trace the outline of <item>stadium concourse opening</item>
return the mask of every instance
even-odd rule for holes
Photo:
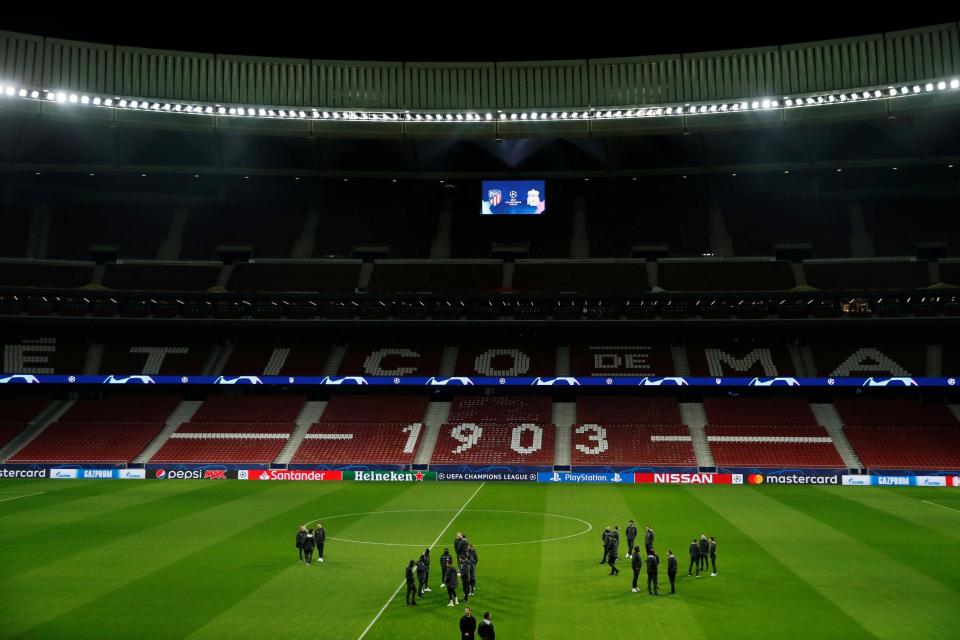
[[[662,638],[956,638],[955,603],[960,585],[956,519],[960,513],[960,226],[960,28],[955,20],[863,16],[848,27],[811,12],[747,37],[708,19],[709,39],[694,28],[659,47],[656,38],[562,38],[572,49],[552,55],[544,23],[483,24],[482,55],[443,55],[448,27],[430,37],[433,55],[364,35],[330,18],[302,22],[326,37],[241,38],[242,24],[193,41],[199,20],[182,20],[159,41],[133,24],[120,36],[50,15],[48,32],[11,14],[0,35],[0,354],[0,637],[381,638],[626,637],[651,628]],[[500,39],[501,28],[545,37]]]

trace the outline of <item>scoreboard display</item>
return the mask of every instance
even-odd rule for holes
[[[546,209],[545,181],[514,181],[490,180],[482,182],[481,211],[482,215],[538,215],[543,213]]]

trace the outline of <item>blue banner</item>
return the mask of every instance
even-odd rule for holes
[[[537,472],[523,471],[519,472],[501,471],[479,472],[449,472],[437,471],[437,481],[484,481],[482,482],[494,481],[537,482],[539,474]]]
[[[634,479],[633,474],[613,472],[541,472],[537,474],[537,482],[572,483],[632,483]]]
[[[262,376],[90,375],[0,374],[0,384],[123,385],[260,385],[287,386],[383,386],[406,387],[438,386],[455,387],[471,386],[492,387],[514,386],[557,387],[685,387],[734,388],[757,387],[956,387],[956,379],[951,377],[870,377],[804,378],[782,377],[770,378],[728,377],[722,378],[688,377],[466,377],[314,376]]]

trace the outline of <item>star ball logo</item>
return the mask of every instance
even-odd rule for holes
[[[761,474],[750,474],[748,477],[748,482],[752,485],[759,485],[764,483],[764,476]]]

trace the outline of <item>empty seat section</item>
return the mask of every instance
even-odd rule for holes
[[[815,257],[828,258],[850,256],[850,249],[848,223],[848,215],[845,203],[833,203],[822,198],[796,193],[760,193],[763,184],[752,183],[749,193],[741,198],[735,197],[722,201],[724,219],[727,230],[733,242],[734,253],[738,256],[773,256],[778,245],[809,245]]]
[[[156,436],[163,427],[164,422],[180,401],[180,397],[172,395],[131,395],[111,396],[102,400],[84,400],[76,402],[57,422],[50,425],[12,458],[10,462],[82,462],[123,463],[132,461]]]
[[[31,206],[9,205],[0,205],[0,222],[4,231],[0,236],[0,256],[6,257],[21,258],[27,255],[29,237],[33,216],[33,210]]]
[[[858,346],[856,342],[844,342],[837,340],[811,340],[810,347],[815,362],[818,375],[830,377],[889,377],[922,376],[926,373],[926,346],[915,340],[905,339],[894,344],[869,343]]]
[[[209,343],[176,339],[164,340],[152,338],[136,338],[110,342],[105,345],[100,370],[102,374],[127,375],[195,375],[202,374],[204,365],[212,347]]]
[[[488,292],[502,288],[502,262],[498,260],[481,262],[447,261],[418,262],[412,261],[388,261],[376,260],[368,287],[371,292]]]
[[[0,447],[2,447],[17,435],[42,411],[49,405],[54,397],[45,395],[6,395],[0,397]]]
[[[555,454],[555,427],[551,424],[552,402],[549,397],[489,397],[457,396],[452,402],[448,421],[441,428],[432,460],[432,464],[507,464],[552,465]]]
[[[945,243],[953,256],[960,241],[960,233],[953,214],[960,205],[960,201],[955,195],[946,197],[927,197],[915,193],[908,198],[868,198],[863,201],[863,215],[867,230],[873,241],[876,254],[886,256],[915,255],[919,243]]]
[[[607,292],[630,293],[649,290],[649,285],[645,260],[580,261],[570,260],[551,262],[516,260],[513,281],[513,289],[526,292],[576,292],[593,294]]]
[[[222,371],[224,376],[249,375],[281,375],[286,376],[305,375],[318,376],[322,374],[330,352],[330,343],[322,340],[292,337],[283,339],[251,338],[243,338],[235,345]]]
[[[553,376],[556,370],[556,350],[554,346],[531,343],[520,345],[497,343],[499,344],[461,344],[458,351],[455,367],[455,374],[462,376]]]
[[[222,268],[222,264],[144,263],[133,263],[111,264],[106,266],[103,282],[104,286],[112,289],[150,291],[205,291],[215,286]]]
[[[250,292],[354,292],[358,283],[362,262],[358,260],[333,261],[296,261],[239,263],[234,266],[226,286],[228,291]]]
[[[821,290],[915,290],[927,287],[930,283],[927,263],[911,261],[832,261],[824,262],[807,260],[802,264],[808,284]]]
[[[64,262],[20,260],[18,261],[0,261],[0,286],[9,287],[21,287],[63,289],[69,289],[87,286],[92,280],[94,268],[94,263],[78,262],[70,263]]]
[[[91,249],[95,247],[114,248],[119,258],[152,259],[156,257],[161,243],[167,234],[175,213],[175,208],[165,204],[151,205],[139,202],[135,204],[95,205],[72,204],[54,209],[51,218],[47,255],[51,257],[75,259],[87,259],[91,257]]]
[[[817,422],[807,401],[802,398],[788,398],[768,397],[746,398],[708,397],[703,402],[709,424],[714,425],[807,425],[816,426]]]
[[[350,343],[337,372],[338,375],[383,376],[435,376],[439,374],[442,348],[439,344],[410,344],[398,339],[396,343]]]
[[[613,341],[604,341],[599,339],[594,343],[587,344],[577,343],[570,345],[571,373],[575,376],[603,377],[608,376],[646,376],[661,377],[674,375],[674,368],[670,345],[665,343],[641,339],[633,343]]]
[[[682,421],[678,403],[675,398],[660,397],[608,396],[583,396],[577,400],[577,423],[573,427],[571,435],[571,461],[574,466],[697,466],[689,431]]]
[[[424,427],[420,421],[410,422],[347,422],[343,423],[325,422],[313,425],[293,458],[291,463],[340,464],[412,464]]]
[[[429,400],[428,396],[401,395],[395,396],[366,396],[338,395],[331,398],[321,418],[322,423],[385,423],[389,424],[400,423],[419,422],[423,420]]]
[[[795,281],[790,264],[784,261],[701,261],[661,260],[658,265],[658,285],[668,291],[782,291],[794,288]]]
[[[638,183],[631,183],[606,192],[593,194],[587,198],[587,229],[592,257],[632,257],[633,246],[665,246],[671,256],[698,256],[710,251],[708,205],[701,195],[676,192],[653,192]],[[657,154],[669,151],[661,148]]]
[[[262,201],[252,200],[198,205],[191,210],[187,218],[180,255],[180,259],[207,260],[214,258],[218,247],[249,248],[254,257],[275,258],[289,258],[295,242],[303,227],[306,204],[283,201]]]
[[[41,336],[20,337],[9,335],[0,339],[0,346],[3,350],[3,372],[18,374],[78,374],[82,372],[87,352],[87,344],[78,340],[59,338],[51,335]]]
[[[710,377],[767,377],[794,376],[795,372],[787,345],[781,342],[744,340],[735,342],[687,343],[686,348],[691,375]]]

